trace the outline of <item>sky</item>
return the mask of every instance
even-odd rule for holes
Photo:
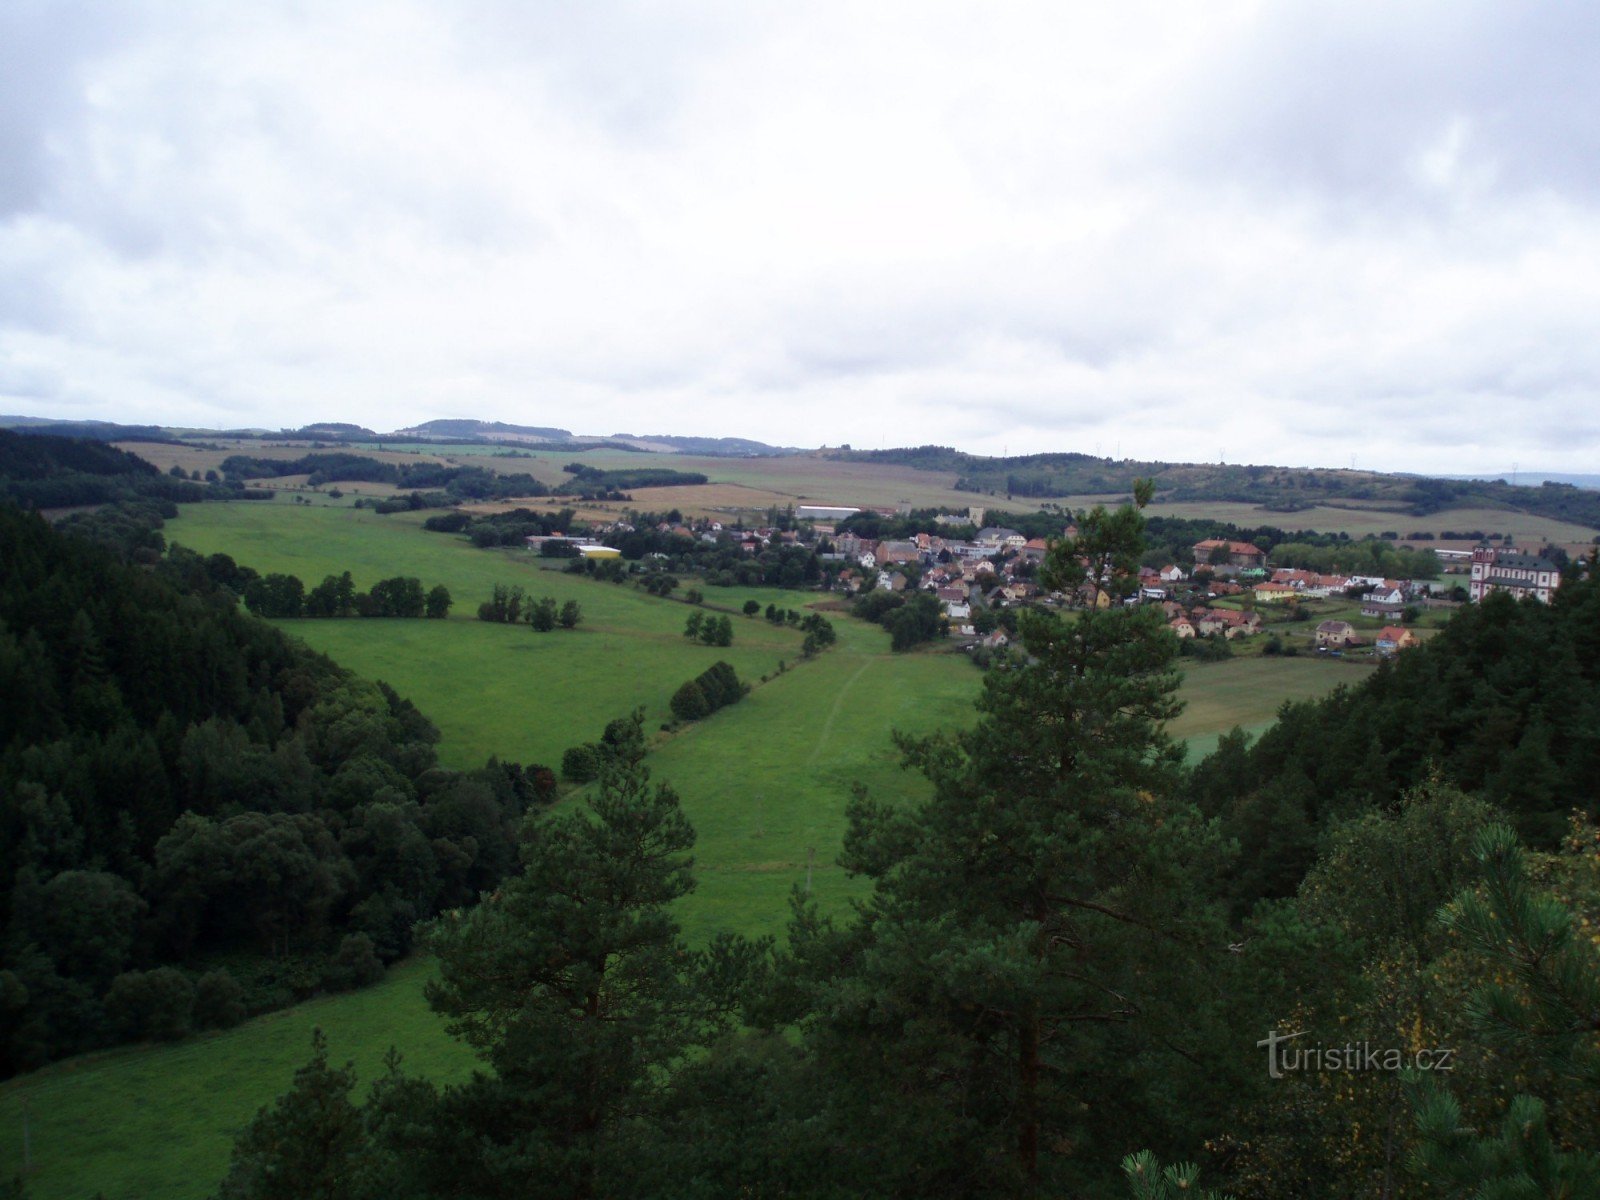
[[[283,428],[336,419],[386,431],[436,417],[473,417],[599,433],[737,436],[794,446],[947,444],[978,453],[1077,451],[1129,458],[1339,466],[1432,472],[1596,471],[1600,445],[1600,5],[1443,2],[982,3],[740,0],[724,4],[427,0],[252,2],[9,0],[0,6],[0,413],[190,426]]]

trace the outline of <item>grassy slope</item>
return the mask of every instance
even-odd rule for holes
[[[490,755],[557,766],[564,748],[597,737],[607,721],[642,704],[650,729],[668,719],[672,691],[722,657],[748,680],[774,672],[780,659],[796,660],[802,637],[793,630],[738,617],[733,647],[714,649],[693,644],[681,635],[690,606],[649,596],[629,586],[599,583],[544,568],[524,551],[480,551],[459,537],[421,532],[404,516],[381,517],[366,511],[254,502],[247,504],[191,506],[168,529],[169,539],[206,553],[225,551],[261,571],[291,571],[311,586],[332,570],[349,569],[358,588],[395,573],[417,574],[426,588],[443,581],[456,599],[455,611],[447,621],[318,620],[281,622],[282,628],[362,674],[384,680],[418,704],[444,734],[440,750],[444,765],[458,768],[479,764]],[[496,583],[521,585],[531,594],[579,601],[585,618],[577,630],[535,634],[526,626],[490,625],[472,616]],[[713,592],[712,604],[729,598]]]
[[[679,681],[718,653],[690,646],[678,635],[687,607],[572,577],[532,575],[537,567],[367,512],[261,503],[192,508],[168,527],[169,537],[203,551],[224,550],[260,570],[293,570],[309,579],[348,567],[360,585],[402,571],[447,584],[468,609],[496,581],[529,580],[540,592],[577,597],[591,617],[578,633],[540,635],[454,618],[446,622],[328,621],[285,624],[356,671],[388,679],[441,725],[445,761],[466,766],[490,755],[544,759],[636,701],[656,709]],[[663,740],[648,760],[657,777],[674,784],[698,833],[699,888],[679,911],[688,935],[699,941],[722,929],[782,934],[791,888],[804,882],[813,848],[812,888],[819,900],[834,906],[857,888],[835,865],[851,783],[859,780],[880,794],[909,794],[921,784],[901,771],[887,733],[891,727],[921,732],[969,721],[981,676],[957,655],[890,655],[882,631],[841,617],[839,646],[760,685],[743,703]],[[67,1062],[0,1087],[0,1175],[20,1164],[21,1101],[30,1100],[38,1197],[80,1196],[98,1187],[111,1196],[191,1197],[206,1194],[223,1171],[232,1136],[255,1109],[283,1090],[307,1054],[313,1024],[328,1031],[334,1060],[353,1058],[367,1081],[390,1043],[404,1045],[412,1069],[441,1078],[461,1073],[470,1061],[426,1011],[418,986],[426,967],[416,962],[397,968],[375,989],[314,1002],[175,1046],[133,1048]],[[1261,727],[1285,698],[1318,693],[1355,676],[1351,669],[1302,659],[1253,659],[1189,667],[1184,690],[1191,704],[1174,732],[1209,741],[1232,724]],[[739,616],[733,650],[756,661],[797,658],[794,633]],[[709,600],[738,607],[747,597],[797,608],[804,597],[782,592],[711,589]]]
[[[10,1178],[21,1166],[22,1104],[27,1101],[35,1172],[28,1180],[31,1197],[78,1197],[102,1192],[111,1200],[170,1200],[208,1195],[224,1172],[232,1140],[259,1107],[287,1088],[297,1067],[309,1057],[312,1029],[319,1026],[327,1033],[332,1062],[355,1061],[363,1085],[381,1074],[383,1057],[391,1045],[403,1046],[407,1069],[442,1081],[462,1077],[471,1069],[471,1055],[445,1035],[441,1023],[427,1008],[420,985],[429,967],[420,960],[394,966],[381,984],[356,993],[319,999],[251,1021],[234,1030],[201,1036],[170,1046],[128,1048],[66,1061],[0,1087],[0,1178]]]

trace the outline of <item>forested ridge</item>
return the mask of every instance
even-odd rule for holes
[[[200,483],[164,475],[144,460],[101,441],[39,433],[18,433],[0,428],[0,502],[8,500],[29,508],[49,508],[101,504],[130,500],[191,501],[205,499],[213,490]]]
[[[444,905],[470,902],[513,864],[516,822],[555,786],[549,772],[496,762],[466,775],[437,769],[433,725],[385,685],[359,679],[238,608],[246,576],[223,557],[182,556],[137,566],[103,545],[53,530],[38,516],[0,506],[0,791],[6,798],[0,821],[0,1074],[129,1038],[177,1036],[196,1025],[221,1025],[324,989],[363,983],[410,947],[412,925]]]
[[[1031,497],[1130,494],[1137,479],[1153,479],[1162,501],[1227,501],[1260,504],[1266,509],[1286,512],[1344,500],[1389,502],[1417,517],[1455,508],[1489,507],[1535,514],[1600,529],[1600,491],[1559,483],[1520,487],[1502,480],[1440,479],[1365,471],[1219,463],[1172,463],[1104,458],[1080,453],[1048,453],[1001,457],[974,456],[942,445],[868,451],[826,450],[823,457],[957,473],[956,488],[983,494]]]

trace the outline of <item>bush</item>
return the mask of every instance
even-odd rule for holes
[[[125,1037],[153,1040],[177,1040],[191,1032],[195,999],[195,987],[184,973],[172,967],[162,967],[147,972],[133,971],[121,974],[113,980],[105,1002],[108,1017]]]
[[[583,744],[569,748],[564,752],[560,771],[564,777],[576,783],[587,783],[598,775],[599,763],[595,747],[591,744]]]
[[[338,950],[323,972],[322,984],[328,991],[347,991],[373,983],[382,977],[385,969],[377,954],[374,942],[366,933],[347,934],[341,941]]]
[[[708,715],[712,711],[704,692],[696,680],[690,680],[683,684],[671,698],[670,707],[675,717],[682,721],[695,721]]]
[[[193,1020],[196,1027],[203,1029],[226,1029],[237,1025],[245,1018],[244,989],[226,969],[219,968],[202,975],[195,984],[193,1012]]]

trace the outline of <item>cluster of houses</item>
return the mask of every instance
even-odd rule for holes
[[[1361,594],[1361,615],[1387,622],[1369,642],[1346,620],[1325,620],[1315,628],[1317,649],[1334,652],[1369,644],[1381,655],[1391,655],[1418,643],[1416,635],[1402,624],[1405,608],[1428,597],[1428,584],[1361,575],[1327,574],[1295,568],[1269,568],[1266,553],[1251,542],[1207,538],[1193,545],[1194,573],[1206,572],[1197,581],[1180,565],[1140,569],[1139,589],[1129,602],[1161,605],[1173,633],[1180,638],[1251,637],[1264,627],[1262,611],[1306,598]],[[1048,542],[999,525],[984,527],[970,540],[923,533],[904,539],[873,539],[818,523],[805,532],[774,529],[732,530],[746,553],[814,537],[831,542],[819,556],[835,564],[833,585],[850,594],[873,586],[899,592],[913,586],[935,595],[955,635],[975,636],[973,613],[977,599],[996,607],[1025,603],[1110,603],[1104,592],[1086,584],[1080,596],[1044,595],[1031,576],[1048,551]],[[1548,602],[1560,581],[1559,568],[1549,560],[1510,549],[1484,547],[1471,553],[1471,599],[1475,602],[1496,589]],[[698,521],[693,524],[661,525],[660,530],[715,544],[730,535],[719,521]],[[799,513],[811,521],[838,519],[863,510],[825,506]],[[530,546],[546,540],[578,541],[584,555],[613,555],[617,552],[589,540],[529,537]],[[1205,601],[1245,595],[1254,602],[1242,608],[1209,606]],[[996,629],[984,641],[1003,646],[1006,633]],[[632,527],[620,522],[599,532],[632,532]],[[1077,527],[1067,524],[1062,536],[1076,537]]]

